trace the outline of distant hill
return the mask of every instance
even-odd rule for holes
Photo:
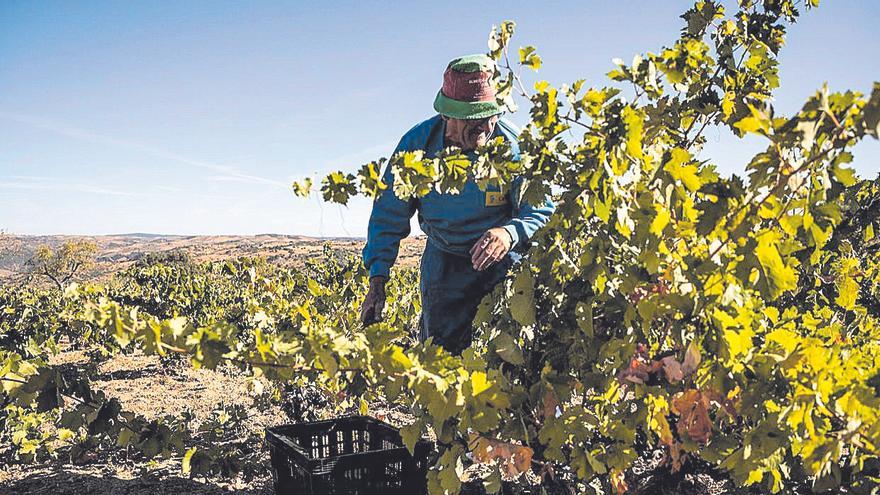
[[[170,237],[185,237],[185,236],[178,235],[158,234],[150,233],[127,233],[123,234],[111,234],[110,237],[119,237],[142,238],[149,238],[147,239]]]
[[[147,254],[180,250],[186,251],[194,260],[203,261],[242,257],[265,257],[269,262],[287,266],[295,265],[321,252],[324,244],[328,242],[336,248],[359,255],[364,243],[363,238],[317,238],[297,235],[265,234],[250,236],[226,235],[210,236],[193,236],[139,233],[93,236],[72,236],[68,235],[26,236],[5,235],[2,242],[13,249],[0,249],[0,282],[21,279],[25,263],[40,245],[58,246],[68,239],[90,239],[100,247],[96,266],[87,278],[101,278],[127,267]],[[406,239],[402,242],[399,261],[403,265],[416,265],[424,245],[424,237]]]

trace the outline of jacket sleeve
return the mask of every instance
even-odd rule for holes
[[[390,160],[382,177],[383,182],[388,186],[374,201],[368,226],[367,242],[362,252],[364,265],[368,269],[370,277],[377,276],[389,276],[391,267],[397,259],[400,241],[410,233],[410,220],[416,210],[418,201],[415,197],[404,200],[397,197],[393,191],[393,177]],[[400,141],[392,156],[406,149],[404,140]]]
[[[510,193],[513,201],[513,215],[511,221],[502,227],[512,236],[512,250],[524,250],[527,246],[528,241],[535,233],[539,229],[545,225],[555,210],[555,205],[549,197],[545,198],[543,204],[536,206],[520,201],[520,193],[524,180],[520,177],[515,179],[512,185]]]

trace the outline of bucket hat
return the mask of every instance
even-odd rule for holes
[[[483,54],[474,54],[453,59],[448,65],[444,73],[442,86],[434,101],[434,108],[439,114],[458,119],[483,119],[503,112],[503,105],[497,103],[495,87],[491,79],[495,71],[495,62],[489,57]]]

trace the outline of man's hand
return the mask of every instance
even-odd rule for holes
[[[360,320],[364,326],[378,322],[382,320],[382,313],[386,300],[385,285],[387,278],[383,276],[375,276],[370,278],[370,284],[369,289],[360,312]]]
[[[512,237],[506,229],[499,227],[489,229],[484,233],[471,249],[470,252],[472,259],[473,268],[478,271],[484,270],[490,266],[504,258],[511,249],[512,241]]]

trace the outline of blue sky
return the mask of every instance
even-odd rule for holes
[[[518,23],[515,44],[536,44],[545,63],[538,76],[557,85],[584,77],[589,85],[603,85],[613,57],[629,60],[635,53],[657,50],[675,39],[682,23],[678,16],[692,4],[685,1],[478,2],[474,1],[404,2],[38,1],[0,1],[0,229],[23,234],[96,234],[134,232],[189,234],[236,234],[277,233],[332,236],[365,235],[370,203],[359,199],[347,208],[294,198],[288,187],[294,178],[341,168],[353,170],[365,162],[390,153],[400,136],[414,124],[432,115],[432,105],[446,62],[457,55],[484,51],[488,30],[504,18]],[[880,2],[851,0],[831,2],[805,15],[791,30],[782,56],[781,87],[777,94],[777,111],[791,113],[826,80],[832,89],[870,91],[872,81],[880,79]],[[710,129],[704,157],[711,157],[725,173],[738,172],[763,143],[757,139],[739,140],[724,132]],[[880,144],[870,140],[855,148],[855,165],[860,175],[874,177],[880,169]]]

